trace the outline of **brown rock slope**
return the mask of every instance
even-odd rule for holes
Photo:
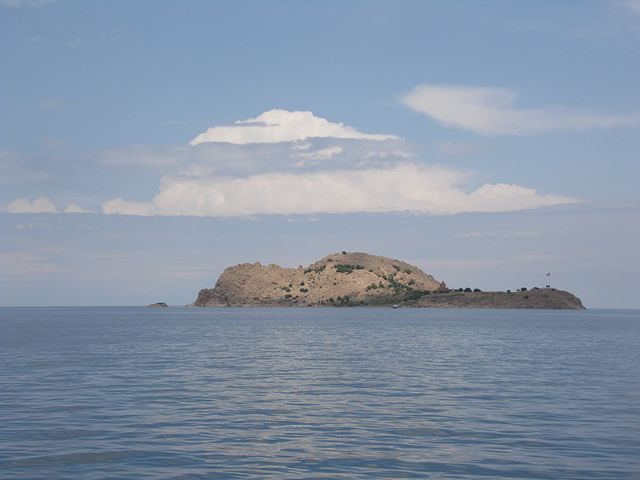
[[[423,292],[436,290],[440,284],[430,275],[426,274],[417,267],[398,260],[361,253],[337,253],[328,256],[306,268],[283,268],[277,265],[264,266],[259,263],[246,263],[227,268],[218,279],[215,288],[201,290],[193,306],[209,307],[214,306],[269,306],[387,305],[419,298]]]

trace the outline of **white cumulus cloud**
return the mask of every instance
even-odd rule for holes
[[[328,137],[346,139],[358,139],[381,140],[398,139],[399,137],[392,135],[368,134],[359,132],[355,128],[339,123],[334,123],[322,118],[314,116],[312,112],[306,111],[296,111],[292,112],[279,109],[274,109],[263,113],[257,117],[235,122],[232,126],[217,126],[210,128],[190,141],[190,146],[208,142],[222,142],[243,145],[257,143],[273,143],[301,141],[308,138],[321,137]]]
[[[607,128],[640,124],[640,114],[620,115],[603,115],[562,106],[543,107],[528,109],[519,109],[514,106],[519,95],[512,90],[501,88],[481,88],[460,86],[420,85],[401,98],[402,103],[417,111],[428,115],[445,126],[454,127],[473,131],[483,135],[524,135],[564,129],[579,130],[594,128]]]
[[[70,203],[63,212],[68,213],[91,213],[91,212],[80,207],[76,204],[74,203]]]
[[[46,197],[39,197],[32,201],[28,199],[24,198],[14,200],[7,206],[6,211],[9,213],[58,213],[57,209],[53,203]]]
[[[577,201],[569,198],[550,195],[541,195],[535,190],[513,185],[487,184],[472,192],[465,191],[466,174],[440,167],[428,167],[407,163],[384,169],[346,170],[306,173],[274,172],[239,178],[210,176],[206,177],[166,176],[162,179],[159,192],[151,202],[130,202],[119,198],[103,203],[103,212],[107,214],[152,215],[185,215],[226,217],[265,214],[297,214],[404,211],[442,215],[470,211],[484,211],[495,212],[516,210]]]

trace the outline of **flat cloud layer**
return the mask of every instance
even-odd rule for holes
[[[128,202],[118,198],[103,204],[103,212],[107,214],[158,215],[235,216],[265,214],[298,214],[405,211],[440,215],[474,211],[499,212],[516,210],[577,201],[569,198],[550,195],[540,195],[534,190],[515,185],[487,184],[469,193],[458,185],[467,179],[465,174],[438,167],[427,167],[410,164],[402,164],[393,168],[309,173],[301,174],[282,172],[256,175],[245,178],[212,177],[196,178],[166,176],[162,179],[159,192],[150,203]]]
[[[513,106],[519,95],[511,90],[500,88],[478,88],[459,86],[447,86],[419,85],[401,99],[402,103],[415,110],[428,115],[445,126],[454,127],[473,131],[483,135],[524,135],[556,130],[581,130],[593,128],[611,128],[617,126],[640,124],[640,115],[601,115],[561,106],[547,107],[531,109],[518,109]]]

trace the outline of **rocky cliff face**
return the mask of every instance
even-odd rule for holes
[[[264,266],[259,263],[246,263],[227,268],[221,275],[214,288],[201,290],[196,301],[191,305],[204,307],[219,306],[296,306],[373,305],[392,304],[421,297],[421,292],[437,290],[440,284],[430,275],[426,274],[417,267],[398,260],[361,253],[335,253],[307,267],[283,268],[277,265]]]
[[[259,263],[246,263],[227,268],[219,278],[214,288],[201,290],[195,302],[188,306],[203,307],[251,306],[375,306],[394,305],[445,308],[514,308],[537,309],[584,309],[580,300],[570,293],[553,289],[536,289],[525,292],[466,292],[448,291],[445,285],[416,267],[398,260],[361,253],[338,253],[330,255],[307,267],[285,268],[275,265],[264,266]]]

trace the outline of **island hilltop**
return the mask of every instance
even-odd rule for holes
[[[220,276],[214,288],[201,290],[195,302],[188,306],[196,307],[283,306],[309,307],[314,306],[398,306],[464,308],[519,308],[542,309],[584,309],[580,300],[570,293],[553,289],[537,289],[513,292],[484,292],[459,289],[451,290],[442,282],[438,281],[415,266],[399,260],[357,252],[343,252],[329,255],[307,267],[285,268],[275,265],[264,266],[259,263],[245,263],[227,268]]]

